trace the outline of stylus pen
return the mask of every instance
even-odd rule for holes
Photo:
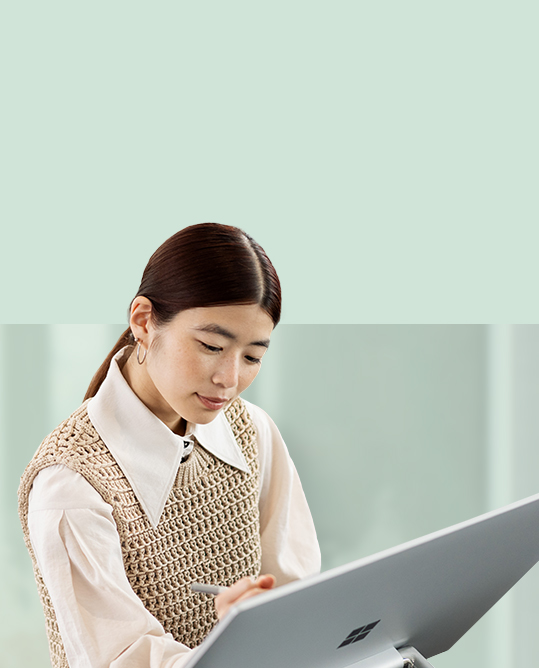
[[[192,582],[190,586],[192,591],[206,594],[217,595],[225,591],[226,591],[227,587],[216,585]]]

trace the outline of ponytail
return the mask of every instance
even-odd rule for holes
[[[93,377],[84,397],[84,401],[94,396],[104,380],[107,374],[113,356],[120,350],[127,345],[134,345],[134,338],[129,327],[122,334],[110,352]]]

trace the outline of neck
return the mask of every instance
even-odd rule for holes
[[[126,361],[121,369],[122,374],[132,390],[151,412],[155,414],[170,430],[181,436],[185,435],[186,427],[186,423],[185,419],[178,415],[164,399],[155,386],[148,372],[146,363],[138,364],[136,356],[135,348]]]

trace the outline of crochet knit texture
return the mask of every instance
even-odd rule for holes
[[[44,440],[22,476],[19,491],[19,512],[27,547],[33,560],[34,572],[45,614],[52,663],[55,668],[68,666],[52,602],[36,562],[28,532],[28,496],[34,478],[41,469],[54,464],[62,464],[83,475],[112,508],[119,535],[126,574],[133,589],[148,610],[176,640],[192,648],[199,644],[217,621],[212,596],[190,592],[190,583],[194,581],[229,586],[245,575],[260,575],[261,556],[258,503],[259,477],[258,453],[254,428],[243,401],[238,399],[224,412],[250,469],[250,473],[243,472],[225,463],[205,450],[197,442],[189,458],[181,465],[157,527],[153,528],[123,472],[91,423],[85,403]]]

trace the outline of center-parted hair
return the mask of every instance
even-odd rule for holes
[[[262,247],[251,237],[241,229],[231,226],[214,223],[204,223],[184,228],[165,241],[151,256],[145,269],[136,296],[145,296],[152,303],[152,318],[156,327],[162,326],[169,322],[181,311],[194,308],[240,304],[258,304],[271,318],[275,327],[279,321],[281,309],[281,292],[279,279],[271,262]],[[112,358],[122,347],[135,342],[129,327],[121,336],[93,378],[85,396],[85,400],[95,395],[106,375]]]

